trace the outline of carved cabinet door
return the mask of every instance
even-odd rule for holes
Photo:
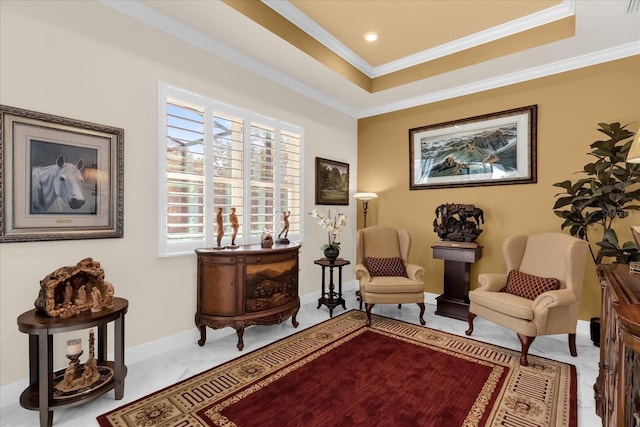
[[[260,256],[248,256],[245,271],[245,313],[251,313],[258,312],[278,307],[291,302],[298,298],[298,261],[297,252],[293,252]]]
[[[204,314],[223,316],[231,316],[236,315],[236,308],[237,294],[239,287],[236,286],[236,258],[231,256],[229,257],[218,257],[206,259],[201,262],[200,267],[199,278],[200,282],[199,287],[200,292],[199,299],[199,311]]]

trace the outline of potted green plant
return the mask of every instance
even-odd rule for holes
[[[563,219],[562,229],[568,228],[571,235],[584,239],[589,243],[589,249],[595,265],[602,263],[603,258],[614,258],[616,263],[627,263],[638,260],[640,255],[634,242],[628,241],[620,245],[614,226],[616,219],[628,217],[631,211],[639,209],[640,191],[637,186],[640,182],[640,165],[625,162],[632,143],[631,137],[635,135],[617,122],[614,123],[599,123],[599,131],[608,136],[609,140],[597,141],[590,145],[592,151],[588,154],[594,157],[594,161],[585,165],[583,170],[578,172],[586,176],[574,182],[568,180],[552,184],[566,191],[556,194],[557,199],[554,205],[554,213]],[[600,347],[600,319],[594,316],[590,321],[590,334],[594,345]],[[594,233],[597,228],[601,233],[595,243],[599,247],[596,253],[592,248],[589,232]]]
[[[615,263],[627,263],[640,260],[640,255],[634,242],[628,241],[620,244],[614,226],[618,219],[628,217],[631,211],[640,210],[640,173],[640,165],[625,162],[632,141],[631,137],[635,134],[616,122],[614,123],[599,123],[598,131],[608,136],[609,139],[595,142],[590,145],[592,151],[588,154],[594,157],[594,161],[586,164],[583,170],[576,172],[585,175],[574,182],[566,180],[552,185],[562,188],[564,192],[556,194],[557,199],[553,208],[556,215],[563,219],[562,229],[568,228],[571,235],[587,240],[593,261],[597,265],[602,263],[604,258],[614,258]],[[592,240],[599,248],[595,251],[591,244]]]

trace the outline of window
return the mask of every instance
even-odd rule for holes
[[[235,244],[259,243],[262,233],[267,229],[277,238],[282,226],[283,213],[289,215],[289,239],[300,239],[302,227],[302,157],[303,129],[244,110],[220,103],[210,99],[161,84],[160,89],[160,189],[159,194],[160,230],[159,252],[160,256],[188,253],[199,247],[217,246],[217,234],[216,213],[222,208],[224,236],[221,245],[230,245],[232,231],[229,219],[230,208],[236,208],[239,226]]]

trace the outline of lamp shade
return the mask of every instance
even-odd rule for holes
[[[366,201],[377,198],[378,197],[376,193],[370,192],[357,192],[359,193],[355,193],[353,197],[358,200]]]
[[[627,155],[626,162],[631,163],[640,163],[640,129],[639,129],[635,136],[632,144]]]

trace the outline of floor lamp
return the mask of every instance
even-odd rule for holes
[[[358,193],[354,194],[354,198],[358,200],[361,200],[363,204],[364,222],[364,228],[366,228],[367,227],[366,222],[367,213],[368,209],[368,203],[369,201],[378,197],[376,193],[368,192],[360,192],[362,193]]]

